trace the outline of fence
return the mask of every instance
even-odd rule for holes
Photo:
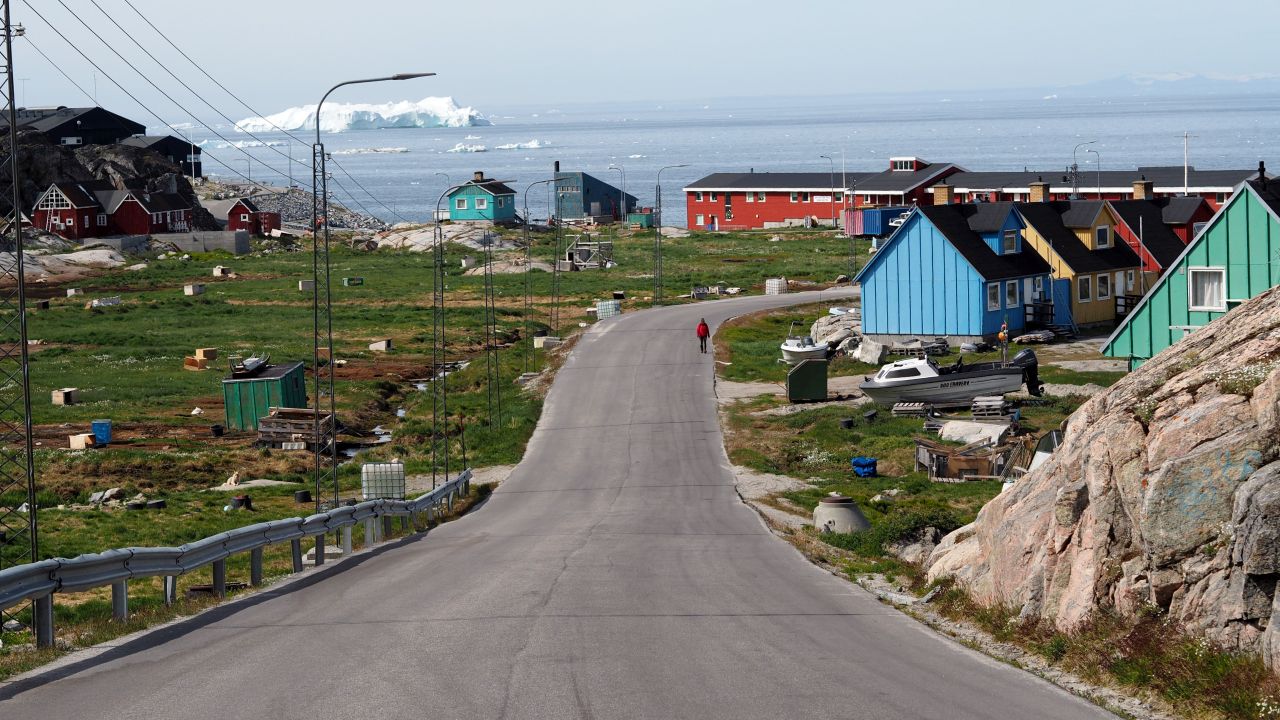
[[[390,530],[391,517],[401,517],[406,524],[411,520],[416,530],[421,515],[425,513],[428,524],[443,505],[451,512],[455,498],[469,493],[472,472],[468,468],[451,480],[413,500],[373,500],[308,516],[258,523],[215,535],[179,547],[114,549],[69,559],[56,558],[0,570],[0,610],[28,600],[36,601],[34,623],[37,646],[52,647],[54,638],[53,593],[76,592],[111,585],[114,618],[123,620],[128,617],[127,582],[134,578],[163,576],[165,603],[176,601],[177,576],[212,565],[213,593],[221,598],[226,592],[226,559],[232,555],[250,551],[250,584],[256,587],[262,583],[263,550],[266,546],[289,541],[292,547],[292,568],[295,573],[303,571],[302,539],[315,537],[315,566],[325,563],[324,540],[328,532],[342,530],[342,552],[351,553],[353,526],[364,522],[366,540],[375,541]]]

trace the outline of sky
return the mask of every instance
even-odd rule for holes
[[[178,77],[236,120],[248,115],[144,23],[128,2],[212,75],[258,110],[268,113],[317,101],[329,86],[342,80],[404,72],[437,72],[436,78],[343,88],[335,101],[378,102],[446,95],[489,114],[513,107],[641,101],[699,101],[735,97],[775,97],[922,91],[960,92],[1002,88],[1071,86],[1136,74],[1189,73],[1231,77],[1264,74],[1275,65],[1263,60],[1280,20],[1280,3],[1273,0],[1154,0],[1049,2],[989,0],[979,3],[927,0],[906,3],[854,0],[648,0],[632,4],[584,0],[454,0],[221,0],[217,3],[162,0],[11,0],[13,22],[25,25],[27,38],[15,41],[15,74],[19,105],[87,105],[86,93],[117,112],[137,115],[136,105],[107,75],[172,123],[188,120],[179,105],[199,115],[210,111],[128,39],[130,34]],[[82,25],[80,17],[174,100],[168,100]],[[55,64],[84,89],[84,94],[60,74]],[[72,44],[103,68],[98,73]],[[67,37],[60,38],[37,11]]]

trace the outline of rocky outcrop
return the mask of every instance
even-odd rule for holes
[[[1182,627],[1226,648],[1262,653],[1274,668],[1280,669],[1280,594],[1275,593],[1280,571],[1280,288],[1272,289],[1184,339],[1082,406],[1067,422],[1066,441],[1050,461],[984,506],[975,522],[947,536],[928,557],[928,577],[954,576],[979,602],[1020,607],[1023,617],[1045,619],[1062,629],[1074,628],[1101,609],[1132,616],[1147,606],[1157,606]]]

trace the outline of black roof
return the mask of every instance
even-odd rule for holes
[[[1050,183],[1052,192],[1068,192],[1072,187],[1065,170],[1038,170],[1034,171],[960,171],[947,178],[947,183],[958,189],[966,191],[982,190],[1025,189],[1032,183],[1042,181]],[[1134,182],[1143,179],[1152,181],[1157,191],[1168,192],[1182,189],[1184,178],[1182,166],[1149,166],[1128,170],[1102,170],[1100,177],[1102,187],[1131,187]],[[1256,170],[1245,169],[1215,170],[1198,170],[1193,167],[1187,172],[1187,186],[1191,188],[1206,188],[1226,192],[1248,178],[1256,176]],[[1093,189],[1099,185],[1099,173],[1086,169],[1080,172],[1079,187]]]
[[[94,192],[93,183],[89,182],[78,183],[74,182],[57,182],[52,185],[77,208],[99,207],[100,203]]]
[[[1269,207],[1276,216],[1280,219],[1280,179],[1262,180],[1252,179],[1247,181],[1248,185],[1256,192],[1260,200]]]
[[[1196,211],[1207,203],[1200,197],[1179,197],[1145,200],[1111,201],[1112,206],[1120,220],[1136,235],[1141,231],[1141,242],[1163,269],[1176,261],[1186,246],[1169,225],[1184,225],[1192,220]]]
[[[1070,228],[1080,226],[1067,224],[1066,219],[1072,216],[1085,216],[1092,210],[1094,218],[1101,201],[1057,201],[1033,203],[1017,203],[1017,209],[1029,226],[1033,228],[1049,243],[1056,254],[1076,272],[1095,272],[1134,268],[1142,264],[1134,251],[1120,238],[1112,238],[1111,248],[1091,250]],[[1075,207],[1081,205],[1094,206],[1085,208]]]
[[[828,170],[823,172],[760,172],[738,173],[714,173],[685,186],[686,190],[710,190],[759,189],[783,191],[794,190],[824,190],[832,188],[833,176]],[[838,190],[841,186],[841,178],[847,180],[848,184],[861,183],[867,178],[874,177],[876,173],[857,172],[859,173],[836,173],[834,179]]]
[[[1002,208],[1007,213],[1013,210],[1013,203],[971,203],[923,206],[917,208],[922,213],[966,259],[986,281],[995,281],[1048,273],[1050,269],[1047,263],[1027,246],[1023,252],[1007,255],[997,254],[971,225],[971,220],[976,217],[981,226],[989,226],[991,217]]]
[[[950,163],[929,164],[917,171],[901,171],[887,170],[859,180],[853,190],[859,193],[900,193],[904,194],[922,186],[930,186],[946,172],[959,167]]]
[[[176,148],[180,147],[186,150],[190,150],[192,154],[201,154],[201,147],[193,144],[186,140],[172,135],[162,136],[151,136],[137,135],[121,140],[119,144],[145,148],[151,148],[162,145],[168,145]]]
[[[52,132],[70,123],[80,122],[84,129],[115,129],[121,131],[125,136],[143,133],[146,129],[144,125],[99,107],[84,107],[80,108],[60,108],[55,112],[27,121],[19,121],[19,126],[47,133]]]
[[[468,182],[451,192],[450,195],[455,194],[459,188],[470,186],[475,186],[485,190],[493,195],[515,195],[516,191],[500,181],[492,180],[485,180],[478,182],[473,180]]]
[[[260,212],[259,209],[249,198],[241,197],[236,200],[228,209],[229,214],[236,204],[243,204],[247,210],[252,213]]]

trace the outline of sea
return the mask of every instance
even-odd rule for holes
[[[524,192],[531,182],[551,178],[557,160],[563,170],[584,171],[626,189],[645,207],[655,204],[660,168],[664,224],[685,224],[682,186],[714,172],[808,171],[833,173],[887,170],[890,157],[913,156],[932,162],[952,162],[971,170],[1031,170],[1060,175],[1073,161],[1073,147],[1094,140],[1076,154],[1083,172],[1159,165],[1183,165],[1185,148],[1190,166],[1203,169],[1254,168],[1261,159],[1280,171],[1280,94],[1121,95],[1068,97],[1008,92],[992,96],[891,95],[793,98],[742,98],[703,102],[636,102],[477,108],[493,123],[487,126],[354,130],[323,134],[333,200],[391,222],[429,222],[444,190],[479,171],[518,190],[518,209],[528,203],[532,218],[546,217],[552,200],[546,183]],[[246,134],[225,127],[193,130],[193,139],[203,145],[206,176],[310,187],[311,134],[305,131]]]

